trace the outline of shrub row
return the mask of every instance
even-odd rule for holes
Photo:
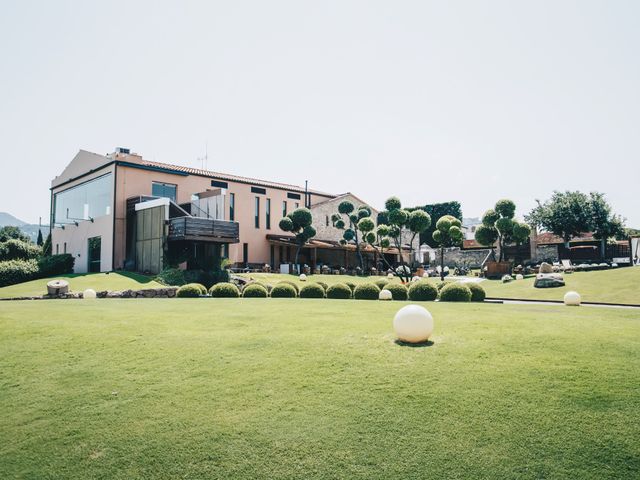
[[[0,287],[6,286],[46,277],[71,273],[74,265],[74,257],[69,254],[62,254],[42,257],[36,261],[35,259],[20,259],[4,261],[0,262]],[[10,243],[12,240],[3,243]]]
[[[0,261],[19,260],[27,260],[36,259],[40,256],[42,252],[41,248],[34,244],[16,239],[11,239],[0,243]]]

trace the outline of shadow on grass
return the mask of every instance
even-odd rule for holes
[[[434,341],[428,340],[423,342],[413,343],[405,342],[397,339],[393,342],[399,346],[415,348],[420,348],[429,347],[434,345]]]

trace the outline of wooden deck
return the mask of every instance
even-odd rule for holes
[[[218,220],[196,217],[185,216],[185,217],[170,218],[169,223],[169,229],[168,240],[181,240],[198,241],[222,243],[239,243],[239,227],[237,222]]]

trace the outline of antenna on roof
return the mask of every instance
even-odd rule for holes
[[[204,170],[208,170],[208,144],[209,143],[205,142],[205,156],[203,157],[198,157],[197,159],[200,163],[201,169]]]

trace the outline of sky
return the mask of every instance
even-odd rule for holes
[[[461,201],[464,217],[479,216],[503,197],[515,200],[519,218],[555,190],[601,191],[632,228],[640,225],[640,2],[616,0],[492,1],[200,1],[3,1],[0,19],[0,209],[31,223],[49,217],[49,183],[81,149],[107,154],[120,145],[156,161],[200,167],[206,151],[210,170],[303,185],[307,179],[311,188],[336,193],[350,191],[379,209],[390,195],[398,196],[406,207],[453,200]]]

